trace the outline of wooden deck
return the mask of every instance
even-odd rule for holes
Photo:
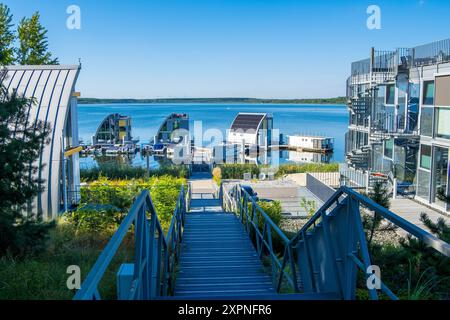
[[[420,217],[421,213],[425,213],[429,216],[432,221],[436,222],[439,218],[443,218],[450,225],[450,217],[441,214],[434,210],[428,207],[410,199],[402,198],[398,198],[396,199],[391,199],[391,205],[390,210],[399,216],[419,227],[429,232],[428,228],[420,221]],[[405,235],[405,231],[399,230],[399,234]]]

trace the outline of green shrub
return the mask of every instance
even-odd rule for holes
[[[221,171],[221,175],[222,179],[243,179],[244,173],[251,173],[253,177],[253,175],[259,175],[260,171],[260,167],[254,164],[225,164],[218,166],[219,167]]]
[[[93,168],[80,170],[80,174],[82,181],[87,182],[95,181],[103,177],[114,180],[143,179],[147,177],[147,172],[146,168],[140,167],[134,167],[127,165],[108,164],[106,163]],[[167,175],[179,178],[187,178],[189,175],[189,171],[187,167],[182,165],[165,165],[157,169],[150,170],[149,175],[151,177],[165,176]]]
[[[276,177],[280,177],[289,174],[302,173],[323,172],[339,172],[339,163],[324,164],[312,163],[308,163],[306,164],[282,164],[276,173]]]
[[[277,178],[283,176],[287,174],[299,173],[318,172],[337,172],[339,169],[339,164],[335,163],[329,164],[320,164],[313,163],[309,164],[283,164],[279,166],[278,170],[275,175]],[[220,167],[222,179],[243,179],[244,173],[251,173],[253,178],[254,175],[258,175],[262,172],[270,171],[269,166],[259,166],[255,164],[224,164],[217,167]]]
[[[215,167],[212,172],[213,179],[216,183],[216,184],[220,186],[222,178],[222,174],[221,169],[220,167]]]
[[[110,180],[103,177],[85,187],[81,187],[81,208],[74,212],[66,214],[67,218],[82,230],[89,232],[98,232],[98,228],[116,228],[120,223],[123,218],[128,212],[137,196],[145,189],[149,190],[153,201],[154,206],[161,224],[164,229],[168,229],[182,185],[186,180],[183,178],[177,178],[167,176],[155,176],[148,179],[126,180]],[[101,222],[102,218],[106,221]]]
[[[279,201],[275,201],[269,202],[259,201],[258,204],[263,210],[278,227],[282,217],[282,213],[281,202]]]
[[[120,224],[125,215],[119,208],[109,205],[85,205],[75,211],[68,213],[65,216],[67,220],[74,228],[77,234],[80,232],[97,233],[103,233],[109,230],[116,230]]]

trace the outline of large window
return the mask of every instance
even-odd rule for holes
[[[417,130],[418,120],[419,104],[420,100],[420,85],[418,84],[410,83],[409,90],[408,112],[408,130],[411,131],[415,131]]]
[[[394,105],[395,103],[395,85],[391,84],[386,86],[386,104],[390,105]]]
[[[427,81],[425,82],[424,83],[424,89],[423,104],[426,105],[434,105],[435,86],[435,85],[434,81]]]
[[[433,114],[434,108],[430,107],[422,107],[421,109],[420,124],[420,134],[426,136],[430,136],[431,138],[433,131]]]
[[[436,115],[437,118],[436,123],[437,123],[436,128],[436,135],[439,137],[443,138],[450,139],[450,108],[437,108]]]
[[[420,169],[418,170],[417,187],[417,196],[428,201],[429,200],[430,182],[430,172]]]
[[[433,191],[434,203],[446,209],[447,209],[448,186],[449,164],[448,160],[449,152],[449,148],[435,147],[434,162],[434,168],[433,172],[434,176]]]
[[[420,167],[426,169],[430,170],[431,168],[431,146],[425,145],[421,145],[421,146]]]
[[[435,93],[436,106],[450,106],[450,76],[439,76],[441,77],[436,77],[436,95]]]
[[[390,139],[385,141],[385,148],[384,153],[385,157],[392,159],[393,158],[394,144],[394,139]]]

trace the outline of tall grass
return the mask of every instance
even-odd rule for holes
[[[82,279],[85,278],[112,234],[104,233],[76,235],[73,228],[65,224],[59,224],[52,233],[48,248],[43,254],[17,259],[8,255],[0,258],[0,300],[7,300],[11,299],[20,300],[71,300],[76,292],[68,289],[66,283],[69,276],[66,272],[69,266],[76,265],[80,267]],[[99,287],[99,291],[104,299],[114,299],[116,295],[116,273],[121,263],[131,261],[133,257],[133,244],[129,236],[121,246],[106,273]]]
[[[75,291],[68,289],[66,283],[69,276],[66,272],[69,266],[76,265],[80,267],[84,279],[128,211],[135,197],[143,189],[150,190],[153,202],[163,228],[167,229],[174,211],[181,185],[186,180],[170,176],[161,176],[148,179],[139,179],[131,181],[121,180],[113,181],[103,178],[82,188],[82,207],[77,211],[65,214],[59,221],[57,226],[52,232],[45,251],[38,255],[23,257],[19,259],[10,256],[0,257],[0,299],[41,299],[64,300],[73,298]],[[99,287],[99,291],[103,299],[116,299],[116,274],[121,263],[132,262],[134,253],[133,235],[130,231],[105,274]]]
[[[106,164],[100,164],[99,166],[87,169],[81,169],[80,171],[81,181],[88,182],[95,181],[102,177],[115,180],[120,180],[139,179],[148,177],[146,168],[140,167],[133,167],[128,165]],[[179,178],[187,178],[189,175],[189,171],[187,167],[182,165],[166,165],[159,168],[150,170],[148,174],[151,177],[158,177],[167,175]]]

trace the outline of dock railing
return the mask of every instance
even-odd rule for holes
[[[186,212],[185,189],[183,184],[180,191],[169,229],[165,235],[148,190],[142,191],[135,201],[126,217],[125,217],[117,230],[102,252],[76,294],[73,300],[95,300],[102,299],[98,287],[106,271],[117,252],[121,244],[129,231],[133,230],[135,246],[134,269],[130,289],[126,292],[119,292],[119,296],[131,300],[149,300],[164,296],[170,295],[174,287],[175,265],[179,255],[183,232]]]

